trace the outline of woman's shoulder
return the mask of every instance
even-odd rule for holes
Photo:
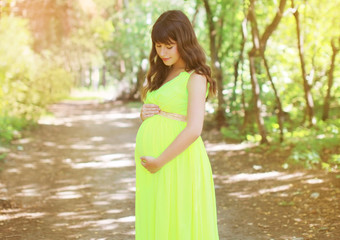
[[[205,91],[205,98],[208,96],[209,92],[210,84],[206,76],[195,72],[193,72],[190,76],[188,81],[187,84],[187,91],[190,92],[201,92]]]
[[[207,80],[206,76],[198,73],[196,72],[192,72],[190,75],[189,80],[188,78],[188,83],[191,82],[195,83],[196,84],[206,84]]]

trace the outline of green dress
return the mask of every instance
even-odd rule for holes
[[[186,122],[168,118],[160,115],[155,115],[144,120],[139,129],[136,138],[135,160],[136,164],[136,196],[135,209],[136,221],[135,225],[136,233],[136,240],[219,240],[218,234],[215,195],[214,185],[210,163],[201,136],[183,152],[169,162],[154,174],[149,173],[141,164],[140,156],[147,156],[158,157],[173,141],[186,126]],[[144,103],[157,105],[165,112],[187,115],[188,96],[187,85],[190,73],[182,72],[176,77],[158,89],[147,94]]]

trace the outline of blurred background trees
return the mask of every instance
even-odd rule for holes
[[[177,9],[184,11],[192,22],[200,42],[206,51],[208,59],[219,87],[219,96],[208,101],[210,111],[215,119],[216,126],[227,140],[250,141],[277,144],[281,147],[290,146],[291,161],[303,162],[307,167],[323,163],[325,168],[338,164],[340,160],[338,149],[339,145],[340,80],[339,58],[340,40],[340,17],[337,11],[340,7],[340,1],[314,0],[186,0],[155,1],[151,0],[15,0],[0,0],[0,138],[10,140],[15,132],[32,121],[36,121],[47,105],[68,96],[72,89],[79,88],[94,91],[105,91],[106,100],[140,101],[139,89],[143,85],[148,67],[148,56],[150,49],[150,31],[153,23],[164,10]]]

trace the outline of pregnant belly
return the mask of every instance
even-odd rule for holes
[[[186,123],[164,117],[159,115],[155,115],[147,119],[142,123],[137,133],[136,140],[136,148],[135,152],[138,157],[143,156],[147,156],[158,157],[172,142],[185,127]]]

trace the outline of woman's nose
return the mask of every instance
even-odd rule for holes
[[[166,53],[167,53],[165,48],[163,46],[160,51],[160,54],[162,57],[166,55]]]

